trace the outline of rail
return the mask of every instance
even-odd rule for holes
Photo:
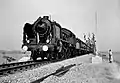
[[[56,72],[50,74],[39,79],[32,82],[30,83],[39,83],[43,81],[45,81],[43,80],[53,75],[59,77],[63,76],[64,74],[70,70],[70,68],[74,67],[76,64],[72,64],[70,65],[69,65],[65,67],[63,66],[57,70],[56,71]],[[79,64],[80,65],[83,63]]]

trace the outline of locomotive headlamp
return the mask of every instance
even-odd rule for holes
[[[46,45],[45,45],[42,47],[43,51],[47,51],[48,50],[48,46]]]
[[[27,43],[30,43],[30,40],[27,40]]]
[[[25,51],[29,50],[28,49],[28,47],[27,46],[23,46],[22,50],[23,49]]]
[[[48,39],[47,38],[46,43],[49,43],[50,40]]]

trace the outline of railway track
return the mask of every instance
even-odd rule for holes
[[[10,64],[0,65],[0,77],[5,76],[11,74],[15,74],[13,73],[19,72],[26,71],[24,70],[30,69],[34,67],[40,66],[41,64],[41,62],[38,62],[36,63],[32,61],[28,61],[26,62],[22,62],[14,63]]]
[[[32,61],[24,61],[26,62],[22,62],[12,63],[0,65],[0,70],[11,67],[15,67],[21,65],[30,64],[31,63],[35,63]]]
[[[0,65],[0,77],[6,76],[10,74],[13,74],[17,72],[21,72],[24,71],[35,68],[45,65],[55,62],[58,62],[55,60],[51,61],[43,60],[45,61],[40,60],[35,62],[34,61],[30,61],[22,62],[12,63],[8,64]],[[59,61],[61,61],[60,59]]]
[[[35,61],[37,62],[32,61],[28,61],[22,62],[12,63],[0,65],[0,77],[6,76],[10,74],[15,74],[13,73],[21,72],[31,69],[39,67],[45,65],[56,62],[58,62],[66,59],[62,59],[49,61],[46,59],[44,61],[40,60]]]
[[[39,67],[45,65],[52,63],[62,61],[66,59],[62,59],[49,61],[47,59],[43,61],[41,60],[35,61],[37,62],[31,61],[22,62],[12,63],[0,65],[0,77],[6,76],[10,74],[15,74],[13,73],[21,72],[31,69]],[[69,57],[69,59],[70,59],[70,58]]]

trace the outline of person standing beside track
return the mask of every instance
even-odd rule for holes
[[[113,61],[112,50],[110,48],[109,53],[109,63],[112,63]]]

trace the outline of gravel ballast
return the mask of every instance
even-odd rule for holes
[[[65,75],[61,77],[51,76],[43,81],[42,83],[120,83],[120,77],[118,79],[118,76],[120,76],[119,68],[118,67],[116,64],[117,63],[111,63],[113,64],[107,63],[94,64],[90,63],[85,63],[81,65],[76,65],[76,66],[70,69],[70,71],[68,71]]]
[[[42,67],[31,70],[25,71],[21,73],[18,73],[4,77],[1,77],[0,79],[0,83],[29,83],[36,80],[41,78],[54,72],[58,69],[62,67],[62,66],[66,66],[72,64],[86,63],[90,63],[90,61],[91,55],[85,55],[83,56],[78,57],[71,59],[70,59],[63,61],[55,63],[50,64],[48,65],[42,66]],[[46,79],[53,78],[59,78],[55,76],[51,76],[48,78]],[[48,82],[51,83],[53,82]],[[63,75],[62,77],[64,77]],[[60,78],[59,80],[61,80]]]

